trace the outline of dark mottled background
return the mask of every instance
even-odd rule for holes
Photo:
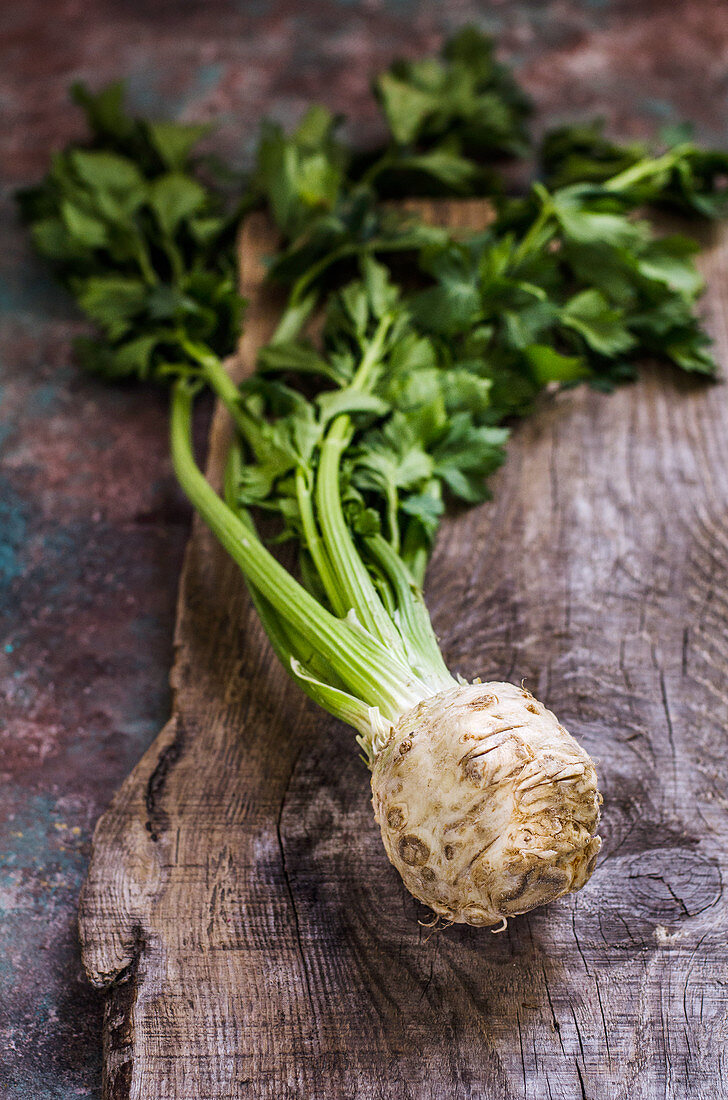
[[[75,372],[68,344],[82,324],[32,256],[14,217],[12,191],[42,174],[50,153],[82,132],[78,113],[69,106],[65,89],[77,78],[96,86],[123,75],[133,108],[161,116],[221,120],[213,145],[241,165],[248,161],[263,114],[293,121],[312,97],[351,114],[357,139],[375,135],[377,124],[367,76],[397,55],[435,48],[442,34],[472,20],[496,35],[549,122],[599,112],[622,134],[649,134],[666,122],[691,118],[705,141],[728,144],[728,6],[724,0],[574,0],[468,3],[463,0],[298,0],[5,0],[0,7],[0,382],[0,694],[0,1094],[7,1100],[58,1100],[100,1096],[100,998],[84,983],[76,940],[76,905],[95,819],[166,718],[175,590],[189,516],[171,477],[166,455],[164,399],[147,389],[107,389]]]

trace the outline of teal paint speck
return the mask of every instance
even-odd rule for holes
[[[4,650],[6,654],[12,654],[14,650],[14,647],[12,643],[6,643],[4,647]]]
[[[202,92],[214,89],[217,85],[222,77],[224,72],[224,67],[218,63],[209,63],[200,66],[197,71],[195,79],[195,83],[191,92],[193,96]]]
[[[2,479],[0,483],[0,587],[9,585],[23,570],[21,555],[26,539],[28,504],[13,489],[9,481]]]
[[[676,118],[678,114],[674,105],[666,100],[653,97],[642,99],[641,106],[644,114],[657,118],[665,120],[671,120]]]
[[[151,116],[177,118],[182,114],[187,106],[216,87],[225,72],[224,66],[218,63],[207,63],[199,66],[190,74],[183,91],[172,91],[160,83],[161,73],[157,70],[146,68],[133,70],[126,78],[126,86],[129,105],[134,113],[147,114]]]
[[[46,384],[39,387],[30,395],[27,404],[27,408],[30,413],[34,415],[40,415],[51,412],[58,401],[59,378],[60,372],[59,372],[53,384]]]
[[[13,425],[8,422],[4,423],[0,421],[0,448],[1,448],[13,431]],[[4,387],[0,384],[0,404],[1,406],[4,399]]]

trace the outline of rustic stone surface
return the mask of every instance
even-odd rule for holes
[[[137,109],[192,119],[222,114],[223,127],[211,144],[244,164],[263,112],[291,121],[312,96],[354,115],[357,139],[374,135],[377,123],[366,95],[369,72],[398,52],[417,53],[470,17],[499,36],[549,120],[600,112],[624,133],[651,133],[664,122],[693,117],[704,140],[725,142],[728,18],[723,0],[681,0],[675,4],[520,0],[515,3],[342,2],[266,3],[103,0],[91,6],[72,0],[27,0],[0,10],[1,187],[0,334],[2,481],[0,485],[0,677],[2,737],[0,812],[0,1093],[9,1100],[60,1100],[100,1096],[101,999],[82,979],[75,933],[76,896],[87,866],[91,828],[112,794],[167,717],[174,597],[189,517],[166,465],[165,399],[150,391],[107,389],[76,375],[69,340],[80,328],[62,294],[53,288],[14,221],[10,191],[40,176],[50,151],[81,132],[78,115],[68,106],[66,87],[80,77],[97,87],[110,79],[128,75],[130,100]],[[667,432],[677,431],[674,460],[688,464],[677,507],[661,504],[664,521],[640,517],[616,572],[618,585],[653,624],[664,609],[645,575],[632,571],[641,534],[655,547],[658,589],[681,574],[671,562],[687,545],[673,542],[673,526],[697,500],[694,592],[701,593],[720,567],[712,560],[726,536],[717,511],[701,504],[721,425],[709,429],[707,445],[696,439],[693,405],[676,415],[669,386],[659,402],[633,407],[634,390],[616,399],[640,430],[659,424],[668,464]],[[514,666],[555,678],[554,706],[564,676],[570,692],[595,639],[587,630],[570,656],[540,657],[550,629],[561,631],[559,604],[535,617],[517,546],[509,570],[483,574],[475,557],[446,583],[447,535],[440,549],[446,598],[471,600],[479,585],[511,610],[469,632],[464,622],[449,633],[449,656],[462,663],[481,653],[496,667],[496,641],[505,654],[502,674]],[[556,488],[572,506],[571,523],[606,473],[576,453],[570,432],[602,430],[600,415],[571,396],[568,422],[545,411],[539,423],[546,442],[510,459],[533,467],[567,448],[575,463]],[[610,793],[631,859],[649,835],[641,819],[657,815],[643,782],[616,780]],[[492,547],[480,532],[473,553],[499,564],[498,530],[525,532],[524,503],[496,500]],[[641,701],[624,705],[631,726],[653,719],[655,681],[643,671],[631,688]],[[649,744],[625,725],[621,777],[632,775],[629,756],[640,752],[649,773]],[[698,1014],[707,965],[699,951],[689,984],[688,1012]],[[346,759],[339,796],[347,805],[361,778],[355,758]],[[302,762],[315,789],[327,759],[324,733],[319,748]],[[608,943],[621,934],[615,896],[601,922]],[[709,649],[702,626],[693,651],[711,668],[721,652]],[[568,582],[583,601],[589,562]],[[572,1046],[576,1039],[567,997],[558,1002]],[[610,489],[611,512],[631,508],[631,500]],[[553,583],[571,600],[560,565]],[[559,538],[579,543],[579,527],[561,531]],[[621,660],[641,659],[632,639]],[[700,766],[722,766],[713,748]],[[705,597],[708,622],[721,599]],[[347,734],[334,732],[339,748],[348,753]],[[669,912],[669,893],[653,905]],[[446,607],[439,585],[430,600]]]

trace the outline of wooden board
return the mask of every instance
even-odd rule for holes
[[[581,389],[551,399],[516,432],[506,466],[494,481],[495,501],[445,524],[428,578],[428,599],[449,666],[469,677],[524,678],[597,759],[604,796],[604,855],[585,891],[513,921],[502,935],[458,926],[434,935],[417,923],[427,915],[405,891],[386,858],[370,811],[368,779],[350,731],[317,711],[275,665],[236,571],[199,522],[189,543],[179,594],[172,718],[115,798],[96,830],[93,859],[81,902],[81,939],[89,977],[107,989],[104,1100],[288,1100],[439,1100],[443,1098],[637,1100],[728,1097],[728,918],[722,891],[728,860],[728,633],[728,392],[649,369],[641,383],[607,398]],[[250,219],[241,246],[242,280],[252,305],[240,361],[248,369],[271,324],[272,302],[260,292],[261,257],[272,245],[264,222]],[[701,259],[711,287],[706,303],[722,364],[728,363],[728,248],[715,240]],[[229,424],[219,409],[211,430],[209,476],[218,482]],[[487,217],[483,206],[444,204],[434,214],[463,222]]]

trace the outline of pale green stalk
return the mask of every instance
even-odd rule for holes
[[[322,536],[336,577],[336,582],[348,609],[352,609],[363,626],[399,655],[402,655],[402,643],[380,599],[372,580],[357,551],[343,513],[340,494],[340,461],[351,435],[351,418],[346,413],[336,417],[330,426],[321,446],[321,454],[316,484],[316,500]],[[359,367],[350,385],[350,389],[364,391],[379,363],[384,350],[387,333],[392,323],[391,317],[386,316],[380,321],[377,331],[367,346]]]

